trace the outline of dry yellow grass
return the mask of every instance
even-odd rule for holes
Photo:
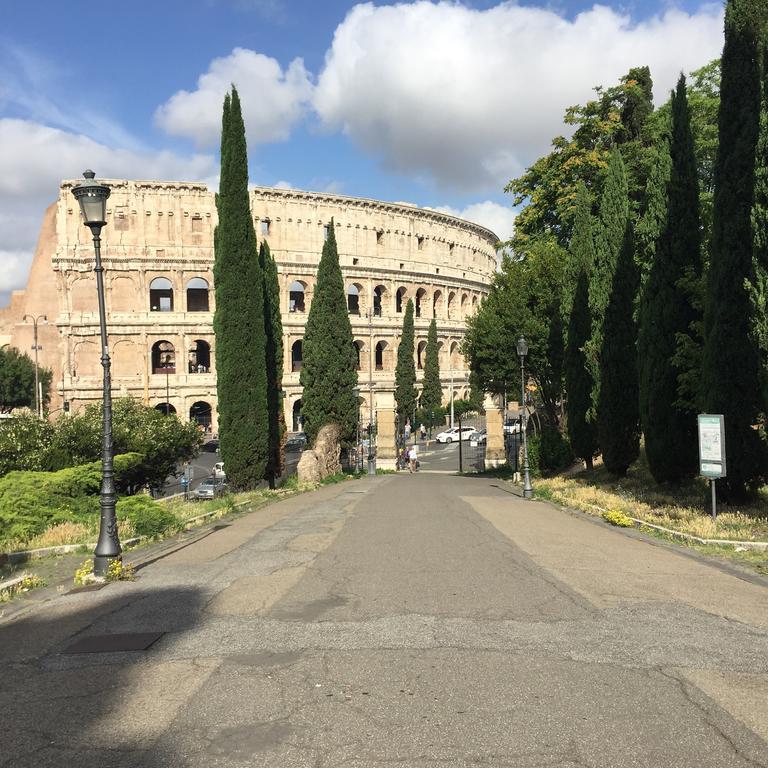
[[[74,522],[64,522],[53,526],[24,544],[24,549],[34,549],[72,544],[83,544],[93,540],[96,532],[93,528],[82,523]]]

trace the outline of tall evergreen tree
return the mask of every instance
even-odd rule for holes
[[[641,419],[649,468],[657,482],[674,481],[696,474],[698,451],[695,413],[679,404],[679,380],[686,372],[680,370],[676,350],[682,335],[691,339],[695,322],[700,319],[688,288],[702,273],[701,248],[701,227],[697,170],[687,97],[685,77],[681,75],[672,98],[672,136],[670,148],[672,167],[667,196],[668,204],[665,224],[658,242],[655,257],[645,289],[640,318],[639,346]]]
[[[412,417],[415,410],[418,393],[415,385],[416,379],[414,357],[414,310],[413,301],[409,299],[406,308],[398,351],[395,375],[395,398],[400,427],[402,429],[408,419]]]
[[[355,438],[358,415],[358,403],[353,390],[357,383],[357,354],[354,344],[336,243],[334,222],[331,220],[318,269],[315,293],[307,320],[302,352],[303,360],[300,378],[303,389],[302,400],[305,432],[310,443],[314,442],[321,427],[330,422],[340,425],[342,442],[348,443]]]
[[[629,466],[639,456],[639,418],[637,356],[637,337],[634,307],[638,278],[634,255],[634,237],[631,225],[627,222],[623,243],[618,257],[609,300],[605,314],[604,331],[600,356],[601,382],[597,411],[598,437],[605,467],[613,474],[624,477]]]
[[[585,461],[587,468],[591,470],[593,459],[598,450],[596,423],[588,418],[591,405],[593,382],[584,353],[584,345],[588,342],[591,332],[591,322],[588,299],[589,274],[594,258],[594,250],[591,199],[585,185],[581,184],[577,192],[577,208],[569,253],[569,262],[577,276],[575,289],[568,317],[567,341],[565,355],[565,381],[567,396],[567,427],[572,449],[575,455]]]
[[[766,465],[764,446],[759,433],[753,428],[760,410],[759,355],[753,332],[748,283],[754,281],[752,265],[753,243],[751,216],[754,200],[755,162],[760,120],[760,76],[758,55],[759,17],[766,9],[756,0],[729,0],[725,16],[725,40],[722,59],[721,101],[718,119],[719,147],[715,169],[715,190],[711,256],[705,305],[702,386],[704,407],[710,412],[724,414],[728,476],[720,484],[733,499],[742,499],[748,490],[764,478]]]
[[[436,320],[433,318],[430,324],[425,353],[423,384],[421,398],[421,408],[430,413],[442,405],[442,389],[440,378]]]
[[[620,151],[615,147],[611,152],[599,208],[599,215],[595,230],[595,248],[593,265],[590,273],[589,296],[589,308],[592,326],[590,338],[585,347],[587,362],[593,380],[592,401],[593,417],[598,402],[601,383],[600,351],[603,345],[605,316],[610,297],[619,254],[624,242],[629,214],[628,191],[626,172]]]
[[[264,277],[264,317],[266,341],[265,357],[267,378],[269,453],[265,478],[269,483],[270,488],[274,488],[276,478],[282,474],[283,466],[283,439],[285,431],[282,396],[283,354],[283,335],[280,305],[280,292],[276,262],[272,256],[268,243],[263,241],[259,250],[259,264]]]
[[[246,139],[238,92],[233,86],[231,94],[225,97],[222,126],[220,187],[217,199],[218,223],[215,234],[215,254],[214,271],[216,306],[213,323],[216,340],[216,356],[220,446],[230,483],[237,489],[255,488],[264,477],[268,456],[267,406],[267,378],[265,366],[266,341],[263,308],[263,275],[258,262],[257,244],[249,205]]]

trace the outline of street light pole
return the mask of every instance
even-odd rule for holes
[[[101,460],[102,476],[100,494],[100,528],[98,541],[94,553],[94,575],[102,579],[106,577],[110,564],[121,559],[121,548],[118,534],[115,508],[116,500],[113,459],[111,378],[111,364],[109,355],[104,292],[103,269],[100,250],[100,232],[106,221],[106,202],[111,192],[110,187],[94,181],[95,174],[91,169],[84,172],[85,181],[73,186],[72,191],[80,206],[84,225],[90,228],[93,236],[99,315],[101,346],[101,362],[103,369],[103,394],[102,453]]]
[[[47,323],[47,315],[32,316],[25,313],[23,320],[26,322],[28,318],[33,323],[33,340],[34,360],[35,382],[35,399],[36,413],[38,418],[42,418],[42,401],[39,377],[39,372],[38,351],[40,348],[38,344],[38,323],[41,319]]]
[[[533,497],[533,490],[530,479],[527,443],[527,431],[525,403],[525,377],[524,364],[528,349],[528,344],[522,335],[517,342],[517,351],[520,359],[521,371],[521,409],[522,417],[521,426],[523,441],[524,477],[523,494],[524,498],[529,499]]]

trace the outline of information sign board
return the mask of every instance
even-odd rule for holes
[[[699,453],[700,471],[701,475],[708,478],[720,478],[726,476],[726,466],[724,420],[723,415],[699,414],[698,420]]]

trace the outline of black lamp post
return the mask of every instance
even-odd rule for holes
[[[522,413],[521,427],[523,442],[524,477],[523,496],[529,499],[533,497],[533,490],[530,479],[528,454],[527,445],[527,430],[525,404],[525,373],[524,368],[525,358],[528,352],[528,344],[522,335],[517,341],[517,352],[520,360],[521,372],[521,415]]]
[[[356,415],[356,434],[355,457],[355,472],[360,471],[361,457],[361,441],[360,418],[360,393],[361,391],[359,386],[355,386],[352,390],[355,399]]]
[[[110,195],[110,187],[94,181],[95,173],[88,169],[83,174],[86,180],[72,187],[72,192],[80,206],[84,225],[91,229],[95,252],[95,271],[97,284],[103,377],[102,477],[100,495],[100,532],[94,555],[94,575],[102,578],[106,576],[110,563],[121,558],[121,548],[118,535],[115,507],[116,499],[113,458],[111,381],[104,293],[103,269],[100,252],[100,232],[106,221],[106,202]]]
[[[38,322],[42,320],[47,323],[47,315],[34,316],[25,314],[23,318],[25,323],[29,318],[33,325],[33,346],[34,354],[35,384],[35,398],[36,414],[38,418],[42,418],[42,400],[40,388],[39,373],[38,352],[41,348],[38,343]]]

